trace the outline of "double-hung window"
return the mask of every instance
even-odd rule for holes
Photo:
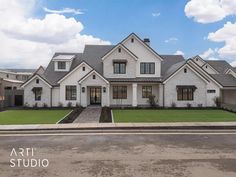
[[[66,86],[66,100],[76,100],[76,86]]]
[[[149,98],[152,94],[152,86],[142,86],[142,98]]]
[[[31,90],[34,92],[35,97],[35,101],[41,101],[42,89],[42,87],[35,87]]]
[[[141,63],[140,64],[140,73],[143,74],[155,74],[155,63],[151,62],[143,62]]]
[[[113,86],[113,99],[127,99],[127,86]]]
[[[58,69],[62,70],[66,69],[66,62],[62,61],[58,61]]]
[[[114,64],[114,74],[125,74],[126,72],[126,63],[124,62],[114,62],[113,66]]]

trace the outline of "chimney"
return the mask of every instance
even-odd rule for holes
[[[143,40],[145,44],[148,44],[146,45],[150,46],[150,39],[148,38],[144,38],[144,40]]]

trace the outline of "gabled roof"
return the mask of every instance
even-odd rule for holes
[[[146,44],[140,37],[133,32],[134,33],[132,33],[125,38],[125,39],[120,42],[121,43],[123,43],[132,36],[133,36],[137,39],[150,51],[155,55],[161,59],[162,60],[164,59],[161,57],[162,56],[158,54],[151,46]]]
[[[120,47],[124,49],[127,53],[137,60],[138,57],[131,51],[121,43],[119,43],[109,51],[103,56],[102,55],[102,59],[103,61],[106,57],[107,56],[113,52],[115,50]]]
[[[34,78],[38,77],[40,79],[47,85],[51,88],[52,86],[48,80],[47,81],[47,77],[46,79],[43,75],[40,75],[36,73],[37,74],[32,75],[32,77],[31,77],[25,82],[20,86],[23,87],[24,87],[30,83]]]
[[[184,57],[181,55],[162,55],[160,56],[164,59],[163,60],[161,63],[161,75],[164,76],[167,74],[168,69],[174,65],[174,64],[185,61]]]
[[[206,62],[219,72],[219,74],[224,74],[227,70],[228,69],[233,67],[226,61],[224,60],[205,60]]]
[[[88,73],[77,82],[81,84],[86,78],[87,78],[91,75],[95,73],[97,75],[103,80],[104,80],[105,83],[106,81],[107,85],[109,83],[107,79],[105,78],[100,74],[94,70],[92,70]]]
[[[113,45],[86,45],[84,51],[83,56],[82,54],[82,59],[87,63],[100,74],[103,74],[103,67],[101,58],[115,46]]]
[[[222,86],[227,87],[236,87],[236,77],[235,79],[232,75],[228,74],[211,74],[212,77],[216,79],[214,80],[217,80]]]
[[[54,68],[54,62],[55,61],[51,60],[46,69],[43,75],[48,80],[50,84],[55,86],[56,84],[57,86],[57,81],[61,79],[63,77],[68,73],[67,71],[63,72],[59,71],[55,71]],[[69,54],[77,56],[73,59],[70,70],[69,72],[75,68],[82,60],[82,53],[55,53],[53,57],[63,54]]]

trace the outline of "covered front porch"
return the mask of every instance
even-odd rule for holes
[[[137,107],[139,106],[146,107],[150,106],[149,101],[148,103],[149,98],[151,95],[155,96],[155,100],[156,102],[159,106],[163,106],[163,88],[162,84],[158,83],[150,82],[140,82],[133,83],[121,82],[111,82],[110,85],[110,106],[116,107],[117,106]]]

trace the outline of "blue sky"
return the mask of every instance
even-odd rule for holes
[[[203,38],[208,36],[208,33],[213,32],[222,27],[228,21],[236,21],[236,17],[227,17],[221,21],[215,23],[207,24],[196,23],[196,22],[186,16],[184,10],[186,4],[189,0],[122,0],[62,0],[58,1],[44,1],[44,5],[51,9],[61,9],[67,7],[84,10],[84,15],[74,15],[75,18],[83,23],[85,27],[82,33],[85,34],[91,34],[100,38],[111,41],[114,44],[116,44],[130,33],[133,32],[137,33],[141,37],[149,37],[151,40],[152,47],[162,54],[172,54],[178,50],[183,51],[186,55],[186,57],[190,57],[194,55],[201,54],[209,48],[219,48],[223,46],[223,43],[215,43]],[[177,41],[167,43],[164,41],[170,38],[177,38]],[[157,17],[152,16],[152,13],[159,13],[161,14]],[[70,14],[66,16],[72,16]]]
[[[134,32],[142,38],[150,38],[152,47],[160,54],[165,54],[184,53],[185,59],[200,54],[206,59],[225,59],[236,66],[236,43],[231,39],[236,39],[236,0],[131,0],[20,0],[9,0],[9,4],[0,2],[0,6],[3,7],[0,16],[12,16],[8,21],[0,17],[0,38],[5,39],[6,47],[1,50],[8,51],[15,51],[11,56],[0,54],[0,66],[7,67],[37,67],[39,64],[46,65],[55,51],[82,51],[84,44],[90,43],[101,44],[116,44],[132,32]],[[72,10],[69,12],[64,12],[66,8]],[[11,1],[17,4],[16,6],[11,5]],[[36,61],[35,56],[42,59]],[[12,11],[9,13],[9,6]],[[81,14],[74,12],[83,12]]]

